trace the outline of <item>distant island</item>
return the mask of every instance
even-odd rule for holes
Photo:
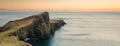
[[[2,27],[0,27],[0,46],[33,46],[31,44],[26,41],[29,41],[34,40],[47,38],[52,36],[55,32],[55,30],[59,29],[61,27],[67,23],[63,22],[65,21],[61,19],[59,20],[50,20],[49,17],[49,13],[47,12],[43,12],[43,13],[35,15],[25,18],[19,20],[11,21],[10,21],[7,23]]]

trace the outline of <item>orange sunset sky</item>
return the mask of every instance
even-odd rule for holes
[[[46,10],[51,11],[116,11],[114,12],[119,11],[120,13],[120,0],[0,0],[0,10],[37,10],[35,11],[43,10],[48,11]]]

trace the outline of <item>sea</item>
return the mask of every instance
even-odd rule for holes
[[[41,40],[32,41],[32,46],[120,46],[120,12],[49,12],[50,18],[51,19],[63,19],[67,24],[62,27],[61,29],[57,30],[56,31],[54,35],[50,38]],[[10,21],[11,21],[24,18],[32,15],[39,14],[42,12],[40,11],[39,13],[38,11],[36,12],[26,11],[28,12],[22,11],[11,11],[13,12],[9,11],[1,11],[0,14],[0,26],[2,26],[6,23]]]

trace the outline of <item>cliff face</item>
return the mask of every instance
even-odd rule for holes
[[[0,34],[0,41],[3,42],[3,39],[10,37],[15,36],[16,39],[19,39],[17,41],[23,40],[21,41],[27,41],[28,39],[33,40],[37,38],[37,39],[42,38],[50,37],[55,31],[56,30],[58,29],[66,23],[62,20],[49,20],[49,13],[47,12],[45,12],[37,15],[35,15],[19,20],[11,21],[6,24],[2,27],[1,26],[0,31],[2,31]]]
[[[2,32],[2,27],[0,27],[0,32]]]
[[[51,33],[54,33],[54,31],[60,28],[65,24],[67,24],[63,21],[65,20],[50,20],[50,22],[49,20],[50,24],[51,28],[50,26]]]

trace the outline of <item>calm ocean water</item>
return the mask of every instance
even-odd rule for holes
[[[55,34],[52,38],[44,40],[40,40],[34,41],[32,43],[33,46],[120,46],[120,12],[113,12],[115,13],[109,12],[50,12],[50,19],[60,18],[64,19],[67,24],[68,25],[66,25],[59,30],[57,30]],[[33,14],[38,14],[41,12],[0,12],[0,26],[2,26],[9,21],[19,19],[24,18],[28,16],[35,15]]]

